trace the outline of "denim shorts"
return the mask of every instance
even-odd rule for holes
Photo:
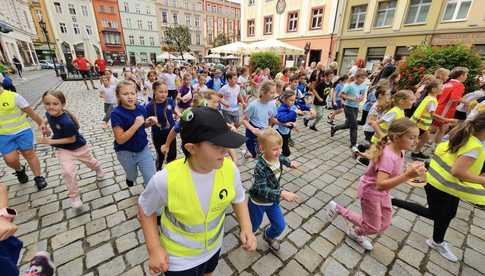
[[[32,150],[34,147],[34,137],[33,132],[31,128],[29,128],[18,133],[10,135],[0,135],[0,154],[4,155],[8,154],[16,150],[26,151],[27,150]]]

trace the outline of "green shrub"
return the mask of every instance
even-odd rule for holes
[[[401,89],[412,89],[421,79],[426,74],[433,74],[435,70],[441,67],[451,70],[455,67],[459,66],[466,67],[470,70],[467,81],[465,82],[466,92],[473,91],[479,88],[475,77],[480,73],[481,63],[479,54],[473,50],[462,45],[457,45],[445,47],[433,47],[425,45],[421,45],[412,50],[409,56],[404,63],[400,64],[399,69],[401,73],[401,79],[399,83]]]
[[[251,71],[253,71],[259,68],[263,69],[267,67],[271,70],[271,74],[273,78],[281,69],[281,60],[280,56],[272,52],[258,52],[260,53],[255,53],[251,55],[250,62]]]

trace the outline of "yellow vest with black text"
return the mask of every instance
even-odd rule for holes
[[[207,214],[204,213],[197,195],[196,189],[192,179],[188,163],[183,159],[179,159],[166,165],[167,173],[167,206],[162,210],[161,219],[160,234],[161,242],[163,246],[171,256],[196,256],[201,254],[205,250],[209,251],[218,246],[223,236],[223,226],[225,215],[225,209],[231,204],[235,197],[234,181],[235,177],[234,163],[225,157],[222,167],[215,171],[211,197]]]
[[[451,169],[455,161],[462,155],[473,150],[478,150],[478,155],[469,170],[470,173],[477,176],[481,174],[481,170],[485,160],[485,152],[483,145],[479,139],[471,135],[466,144],[459,149],[456,153],[450,153],[448,150],[448,141],[440,143],[437,147],[430,163],[429,171],[426,173],[427,183],[442,191],[457,197],[463,200],[476,204],[485,205],[485,188],[480,184],[467,181],[462,181],[451,174]]]
[[[0,93],[0,135],[5,135],[14,134],[25,129],[29,129],[30,125],[26,114],[21,109],[16,106],[16,98],[15,100],[17,94],[9,90],[5,90]]]
[[[427,109],[428,104],[433,102],[436,108],[438,104],[438,100],[434,97],[430,96],[426,96],[418,106],[413,115],[411,119],[416,122],[417,127],[425,131],[427,131],[430,127],[432,123],[433,119],[431,114]]]
[[[390,113],[395,113],[396,115],[393,120],[397,120],[405,117],[404,111],[398,107],[396,106],[392,108],[383,116],[383,117]],[[383,121],[379,123],[379,127],[381,131],[385,134],[387,134],[389,127],[390,123],[386,122],[387,121]],[[376,144],[379,139],[376,135],[375,133],[371,139],[371,143]]]

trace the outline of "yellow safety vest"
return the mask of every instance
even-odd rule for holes
[[[387,112],[385,114],[383,117],[391,113],[396,113],[396,115],[393,120],[397,120],[405,117],[404,111],[398,107],[396,106],[392,108]],[[383,121],[379,123],[379,127],[381,131],[385,134],[387,134],[389,127],[390,123],[385,122],[387,121]],[[375,133],[371,139],[371,143],[376,144],[379,139],[376,135]]]
[[[417,127],[425,131],[427,131],[430,127],[432,123],[433,119],[431,114],[426,108],[429,104],[431,102],[435,104],[436,108],[438,104],[438,99],[437,101],[436,97],[430,96],[426,96],[416,109],[411,119],[416,122]]]
[[[427,181],[429,184],[442,191],[455,196],[463,200],[476,204],[485,205],[485,189],[481,184],[460,180],[451,174],[451,169],[456,159],[460,156],[474,149],[478,150],[478,155],[471,167],[469,169],[470,173],[477,176],[481,174],[481,170],[485,160],[485,151],[481,142],[478,138],[471,136],[465,145],[460,148],[456,153],[450,153],[448,150],[449,141],[440,143],[437,147],[430,163],[429,169],[426,175]]]
[[[205,250],[209,251],[215,248],[219,243],[223,235],[223,226],[225,215],[225,210],[232,202],[235,197],[234,181],[235,177],[234,163],[225,157],[222,167],[215,172],[211,198],[207,215],[204,212],[200,204],[190,172],[189,164],[183,159],[180,159],[167,164],[167,184],[168,190],[167,201],[167,205],[162,212],[161,217],[160,236],[163,247],[168,251],[169,255],[176,256],[196,256],[201,254]]]
[[[30,127],[26,114],[20,109],[16,105],[15,99],[17,94],[11,91],[7,90],[3,90],[3,92],[0,92],[0,135],[5,135],[14,134],[24,129],[29,129]]]

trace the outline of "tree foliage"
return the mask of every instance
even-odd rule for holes
[[[167,43],[169,47],[172,47],[176,49],[180,54],[183,59],[183,52],[187,52],[190,51],[191,39],[190,32],[187,26],[178,25],[173,27],[168,27],[165,32],[166,43]]]
[[[214,46],[215,47],[216,47],[228,44],[230,43],[230,41],[229,37],[227,37],[225,33],[222,33],[218,34],[216,38],[215,38],[213,42]]]
[[[464,83],[467,92],[476,90],[478,88],[478,84],[476,81],[476,77],[480,72],[481,64],[480,55],[473,50],[462,45],[456,45],[445,47],[434,47],[426,45],[421,45],[412,50],[409,57],[399,67],[401,75],[400,87],[404,89],[409,89],[414,87],[421,79],[426,74],[433,74],[435,70],[441,67],[451,70],[455,67],[459,66],[466,67],[470,70],[468,76],[468,80]]]
[[[260,53],[255,53],[251,55],[250,62],[250,66],[252,71],[253,71],[258,68],[264,69],[265,68],[269,68],[273,77],[281,70],[281,61],[280,56],[272,52],[258,52]]]

